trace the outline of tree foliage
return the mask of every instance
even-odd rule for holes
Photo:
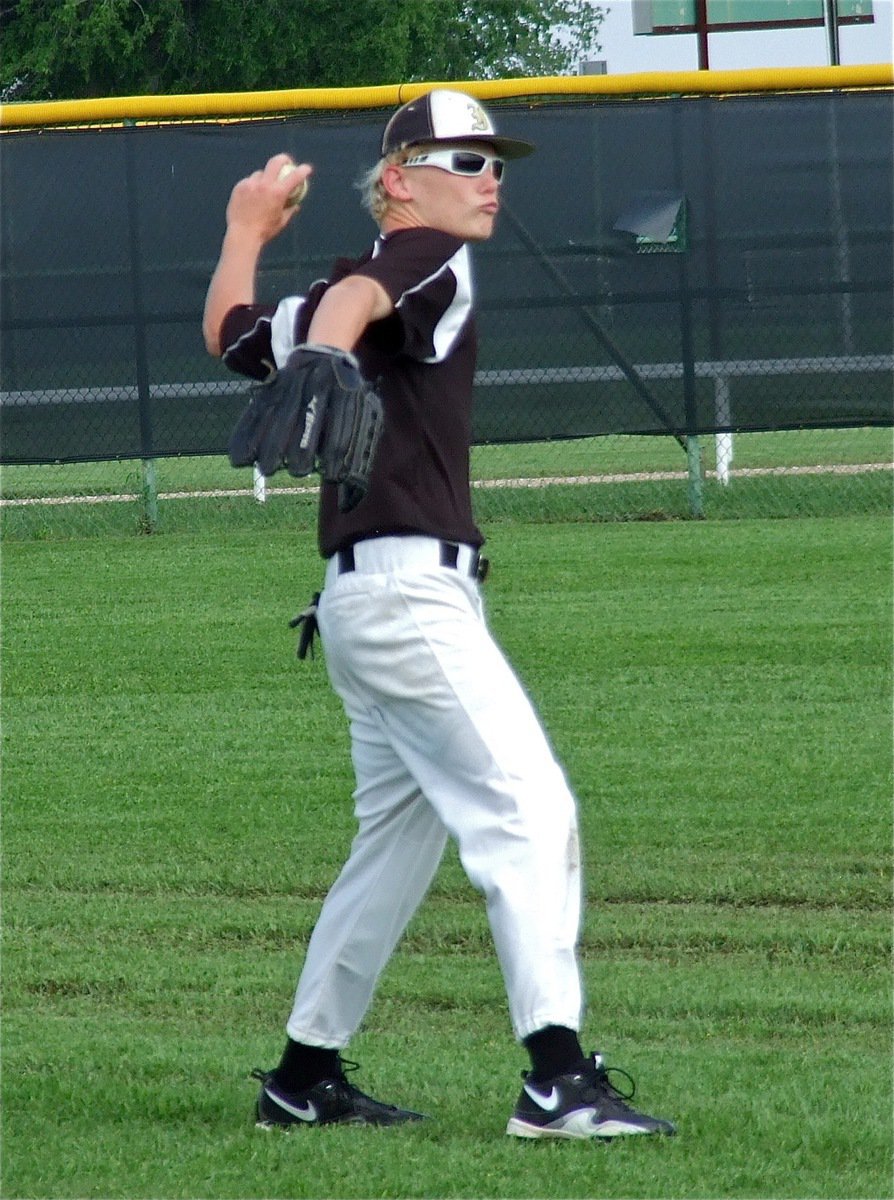
[[[30,100],[105,96],[372,85],[417,80],[455,80],[562,74],[575,70],[579,59],[596,53],[604,9],[590,0],[265,0],[254,4],[243,0],[0,0],[0,91],[5,99]]]

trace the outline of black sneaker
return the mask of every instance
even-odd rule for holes
[[[525,1083],[514,1113],[507,1125],[506,1134],[524,1138],[595,1138],[610,1139],[617,1136],[650,1134],[675,1135],[676,1129],[672,1122],[638,1113],[625,1102],[633,1097],[635,1086],[628,1073],[616,1068],[606,1069],[599,1054],[593,1054],[576,1069],[543,1082],[533,1083],[527,1073],[522,1073]],[[631,1083],[631,1090],[626,1094],[619,1091],[609,1080],[609,1072],[624,1076]]]
[[[341,1123],[363,1125],[391,1125],[426,1119],[421,1114],[378,1102],[349,1083],[343,1073],[319,1082],[310,1088],[296,1093],[286,1093],[276,1081],[274,1072],[255,1070],[251,1075],[262,1082],[257,1104],[257,1126],[265,1129],[284,1127]]]

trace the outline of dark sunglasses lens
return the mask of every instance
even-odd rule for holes
[[[496,180],[501,181],[505,164],[501,158],[489,158],[473,152],[456,152],[453,156],[453,168],[456,173],[471,176],[476,176],[482,174],[490,163]]]
[[[487,161],[485,157],[479,154],[471,152],[456,152],[453,156],[453,168],[456,173],[465,175],[474,176],[482,173],[485,168]]]

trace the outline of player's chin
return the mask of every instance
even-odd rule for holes
[[[474,241],[486,240],[491,237],[494,230],[496,218],[496,210],[492,211],[480,211],[469,223],[469,229],[466,235],[467,240]]]

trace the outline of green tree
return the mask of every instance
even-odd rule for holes
[[[605,11],[591,0],[265,0],[250,4],[243,0],[0,0],[0,95],[7,100],[70,99],[113,95],[357,86],[419,80],[456,80],[563,74],[575,70],[578,60],[599,51],[598,34]]]

